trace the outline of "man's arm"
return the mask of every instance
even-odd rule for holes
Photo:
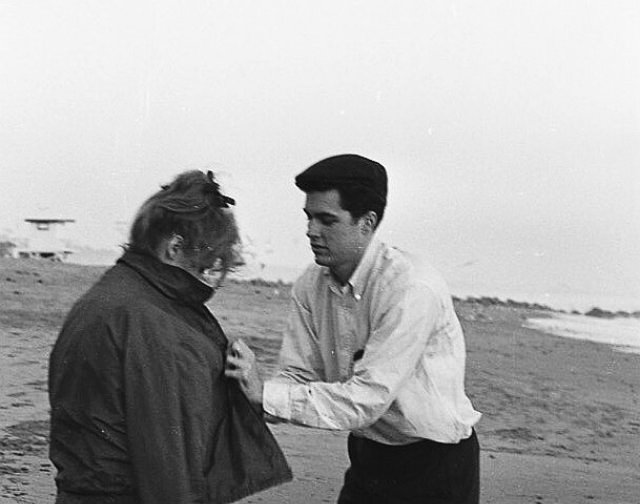
[[[404,382],[411,376],[424,353],[428,339],[433,330],[441,309],[439,300],[426,285],[414,284],[403,290],[391,293],[380,303],[371,328],[371,333],[362,358],[355,364],[353,376],[345,382],[332,383],[316,381],[304,384],[283,383],[272,380],[265,384],[255,377],[255,359],[246,345],[228,362],[233,369],[227,375],[238,379],[251,401],[261,401],[267,413],[290,421],[318,428],[348,430],[364,427],[373,423],[386,411]]]

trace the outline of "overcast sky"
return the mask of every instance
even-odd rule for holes
[[[640,298],[640,8],[638,0],[434,1],[188,1],[0,0],[0,202],[0,230],[17,230],[24,217],[46,214],[77,219],[67,231],[75,241],[98,247],[115,247],[123,238],[121,230],[144,198],[185,168],[211,168],[220,173],[229,194],[235,198],[243,236],[270,263],[300,267],[311,260],[304,234],[303,195],[293,186],[293,177],[311,163],[333,154],[352,152],[373,158],[387,167],[390,179],[389,209],[379,233],[385,240],[430,257],[454,283],[514,289],[595,292]]]

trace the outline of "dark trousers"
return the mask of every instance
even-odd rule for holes
[[[391,446],[350,435],[348,441],[348,449],[351,465],[345,474],[344,485],[338,499],[339,504],[478,504],[480,491],[479,470],[479,444],[474,430],[470,437],[457,444],[446,444],[425,440],[407,445]]]

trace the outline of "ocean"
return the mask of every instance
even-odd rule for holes
[[[462,298],[473,297],[496,297],[500,299],[542,304],[557,310],[585,313],[595,307],[613,312],[620,311],[634,312],[640,310],[640,288],[629,285],[630,292],[622,292],[612,291],[612,281],[604,281],[599,285],[593,285],[579,279],[573,282],[554,283],[547,278],[551,275],[535,270],[528,273],[508,270],[505,265],[503,269],[485,268],[480,272],[471,268],[457,267],[452,264],[433,264],[440,270],[448,284],[452,295]],[[297,267],[278,264],[271,264],[253,260],[231,275],[239,279],[258,279],[291,283],[302,273],[304,266]],[[94,249],[87,247],[75,247],[76,251],[68,260],[73,263],[99,265],[112,265],[123,251],[118,246],[111,249]],[[630,274],[629,283],[635,277]]]
[[[531,303],[538,303],[554,309],[569,312],[576,310],[582,314],[555,313],[549,318],[533,318],[526,321],[527,326],[558,336],[597,342],[609,345],[616,351],[640,354],[640,319],[618,317],[611,319],[606,319],[582,315],[595,307],[611,311],[626,311],[631,312],[640,311],[640,300],[632,296],[617,295],[605,295],[600,293],[578,292],[551,292],[533,289],[528,291],[509,290],[486,286],[481,288],[454,282],[450,286],[452,294],[460,298],[489,296],[505,300],[509,299]],[[271,281],[293,282],[303,270],[281,266],[265,265],[257,270],[245,269],[239,276],[246,278],[260,278]]]
[[[640,320],[633,318],[624,318],[604,319],[581,315],[555,313],[551,318],[532,318],[527,320],[526,326],[558,336],[595,342],[609,345],[616,351],[640,354]]]
[[[575,310],[583,314],[596,307],[610,311],[625,311],[629,312],[640,311],[640,299],[632,295],[591,292],[577,289],[573,291],[566,288],[560,291],[555,291],[538,287],[528,289],[508,287],[501,285],[490,285],[487,281],[483,285],[477,284],[472,284],[457,277],[449,278],[445,276],[452,294],[458,298],[475,297],[496,297],[503,300],[511,299],[517,301],[542,304],[557,310],[570,312]],[[303,269],[278,265],[265,264],[258,266],[246,266],[237,272],[236,277],[245,279],[260,278],[269,281],[276,281],[280,280],[286,283],[292,282],[302,273]]]

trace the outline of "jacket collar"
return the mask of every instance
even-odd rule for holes
[[[213,288],[202,282],[189,273],[178,267],[164,263],[155,257],[147,253],[131,250],[127,250],[117,262],[126,265],[137,272],[164,295],[185,304],[202,305],[213,295]]]

